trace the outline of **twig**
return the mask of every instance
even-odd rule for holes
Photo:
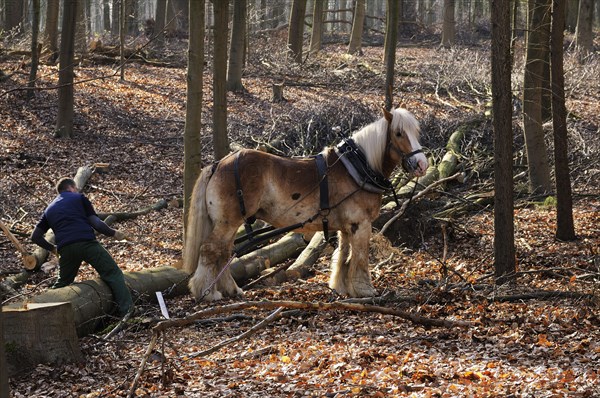
[[[143,357],[135,377],[133,381],[128,394],[126,397],[131,398],[135,396],[135,391],[140,378],[143,373],[144,369],[148,359],[157,343],[160,332],[155,330],[153,333],[152,338],[146,352]]]
[[[227,339],[208,349],[194,353],[186,357],[190,359],[194,358],[208,355],[215,352],[228,345],[241,340],[255,333],[259,330],[264,327],[271,322],[280,318],[283,307],[279,307],[273,312],[268,316],[260,322],[248,330],[241,334],[232,338]]]
[[[430,318],[422,316],[412,313],[391,308],[366,304],[359,304],[340,302],[333,302],[329,303],[319,302],[279,301],[249,301],[216,307],[212,307],[192,314],[184,318],[176,318],[160,322],[154,326],[153,331],[160,332],[172,327],[182,327],[190,324],[199,319],[209,316],[252,308],[263,309],[275,309],[279,307],[293,309],[330,311],[335,310],[341,311],[370,312],[396,316],[420,325],[451,328],[456,327],[468,327],[473,326],[473,323],[464,321],[453,321],[444,319]]]
[[[422,196],[429,192],[434,188],[446,182],[457,178],[461,174],[460,172],[453,175],[436,181],[426,187],[421,191],[415,194],[412,199],[413,200],[417,199]],[[382,236],[388,228],[399,218],[403,215],[410,201],[408,200],[403,203],[401,207],[398,211],[391,219],[387,221],[379,232]]]

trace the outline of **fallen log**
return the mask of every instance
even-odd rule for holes
[[[14,303],[5,307],[15,309],[23,308],[32,303],[46,303],[69,302],[73,306],[74,321],[78,336],[84,336],[97,330],[103,323],[106,316],[113,312],[114,305],[110,288],[100,279],[95,279],[76,283],[57,289],[51,289],[39,295],[31,297],[27,302]],[[135,302],[142,301],[156,301],[155,292],[161,291],[164,297],[171,297],[188,294],[187,284],[188,274],[183,271],[167,266],[133,272],[124,272],[125,280],[131,291]]]
[[[234,279],[239,286],[245,285],[248,280],[259,276],[262,271],[287,259],[298,253],[298,252],[307,245],[301,233],[291,233],[271,244],[233,260],[230,266],[231,273]]]
[[[307,246],[288,269],[286,273],[288,280],[294,280],[300,278],[305,278],[309,275],[311,266],[314,265],[327,245],[327,242],[324,238],[324,233],[320,231],[315,233]]]

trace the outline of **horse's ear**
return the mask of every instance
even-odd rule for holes
[[[383,107],[383,111],[385,119],[389,122],[387,123],[391,123],[392,119],[393,119],[393,115],[388,111],[384,108]]]
[[[404,108],[406,107],[404,103],[400,102],[399,104],[398,102],[397,108]]]

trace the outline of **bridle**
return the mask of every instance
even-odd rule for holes
[[[391,122],[392,121],[388,122],[386,136],[387,134],[386,147],[386,152],[390,152],[392,149],[401,159],[402,167],[406,168],[405,163],[413,156],[419,153],[423,153],[423,149],[418,149],[408,153],[402,151],[392,144],[392,137],[391,139],[392,133]]]

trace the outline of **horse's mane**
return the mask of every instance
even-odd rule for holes
[[[383,162],[387,141],[387,120],[383,117],[378,120],[364,127],[352,135],[352,138],[363,151],[371,168],[376,171],[382,174]],[[392,123],[392,131],[402,130],[418,139],[419,131],[419,123],[410,112],[403,108],[398,108],[391,111],[393,116]]]

